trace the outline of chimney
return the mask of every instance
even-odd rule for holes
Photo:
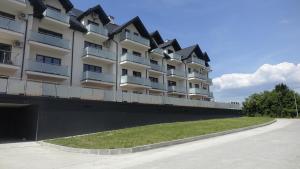
[[[109,15],[108,17],[110,21],[111,24],[115,24],[114,19],[116,18],[113,16]]]

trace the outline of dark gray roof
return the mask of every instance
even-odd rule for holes
[[[114,30],[119,28],[120,26],[116,24],[110,23],[109,22],[106,26],[106,28],[107,28],[109,33],[111,34]]]
[[[158,45],[158,47],[164,49],[170,46],[174,46],[172,47],[176,50],[174,51],[178,51],[181,50],[181,47],[176,39],[172,39],[174,40],[169,40],[165,42],[162,44]]]
[[[46,9],[47,8],[44,2],[42,1],[44,0],[29,0],[30,3],[33,7],[34,12],[34,16],[38,18],[42,18],[43,17],[43,13]],[[67,0],[59,0],[59,1],[62,5],[66,11],[67,12],[69,12],[73,7],[73,3],[72,5],[71,1]]]
[[[206,53],[207,57],[205,55],[202,51],[198,44],[194,45],[180,50],[178,51],[176,51],[176,53],[181,55],[182,56],[182,60],[183,60],[187,59],[191,57],[193,53],[195,53],[197,57],[208,62],[210,61],[207,54]]]
[[[164,41],[162,37],[158,31],[157,30],[151,33],[150,34],[150,35],[156,43],[158,45],[165,43],[164,42]]]
[[[77,19],[79,20],[83,20],[81,19],[91,14],[92,13],[96,13],[101,21],[103,25],[105,25],[109,23],[110,21],[110,20],[107,15],[103,9],[100,5],[97,5],[95,6],[91,8],[90,8],[84,12],[79,15],[78,15]]]

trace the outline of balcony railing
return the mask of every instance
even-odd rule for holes
[[[49,8],[48,8],[44,11],[43,15],[45,16],[64,23],[66,24],[69,24],[70,17],[67,15],[56,11]]]
[[[154,70],[158,71],[163,72],[163,67],[161,65],[150,63],[151,69]]]
[[[151,86],[153,89],[164,90],[165,90],[165,88],[164,84],[156,82],[151,82]]]
[[[150,86],[150,80],[145,78],[136,77],[132,76],[122,76],[121,79],[121,84],[127,83],[141,85],[146,86]]]
[[[99,26],[92,24],[90,24],[86,26],[86,30],[87,28],[88,32],[91,32],[102,35],[107,37],[108,35],[108,30],[101,26]]]
[[[100,81],[112,83],[115,81],[114,78],[115,77],[110,74],[98,73],[97,72],[85,71],[84,73],[83,71],[82,80],[91,80]]]
[[[179,61],[181,61],[181,55],[179,55],[175,53],[171,53],[167,55],[171,56],[169,57],[172,59]]]
[[[163,55],[164,54],[164,50],[160,48],[155,48],[157,49],[153,49],[152,52],[155,53],[160,54],[158,55]]]
[[[150,40],[147,39],[137,35],[132,34],[134,33],[122,32],[120,36],[120,40],[122,41],[126,40],[130,40],[141,44],[149,47],[150,45]]]
[[[146,58],[141,56],[137,56],[129,53],[127,53],[121,56],[121,62],[127,61],[136,63],[144,65],[150,66],[150,60]]]
[[[194,63],[199,64],[203,66],[205,66],[205,61],[201,59],[194,57],[190,57],[192,58],[187,59],[187,63]]]
[[[213,98],[214,97],[213,92],[209,92],[209,93],[208,97]]]
[[[8,30],[19,33],[23,33],[24,35],[25,28],[24,24],[21,22],[5,18],[1,17],[0,18],[0,28]]]
[[[18,53],[14,53],[10,51],[0,50],[0,64],[11,65],[17,66],[17,56],[19,55]]]
[[[207,75],[199,74],[201,73],[191,72],[193,73],[189,73],[188,76],[190,78],[195,78],[200,79],[206,81],[208,82],[206,83],[212,84],[212,79],[207,77]]]
[[[176,69],[172,69],[168,70],[167,74],[168,76],[175,75],[176,76],[185,77],[185,71],[175,70]]]
[[[184,87],[174,86],[168,86],[168,92],[173,92],[182,93],[186,93],[186,91]]]
[[[28,66],[27,70],[30,71],[38,72],[42,73],[46,73],[51,74],[63,76],[69,76],[68,73],[68,66],[56,65],[44,63],[38,62],[33,60],[29,60],[28,62]]]
[[[209,96],[210,92],[207,90],[199,88],[190,88],[189,91],[190,94],[196,94]]]
[[[116,59],[116,55],[112,52],[102,49],[99,49],[91,47],[86,47],[84,50],[83,56],[90,55],[97,57],[111,60],[115,61]]]
[[[31,30],[30,36],[30,40],[33,41],[49,45],[57,47],[66,49],[70,49],[70,41],[65,39],[63,39],[56,37],[44,34],[39,33],[32,31]]]

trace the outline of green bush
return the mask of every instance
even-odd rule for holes
[[[273,117],[288,118],[292,118],[296,117],[296,109],[294,95],[296,95],[296,97],[297,103],[299,108],[300,106],[300,95],[291,90],[284,84],[278,84],[280,85],[276,85],[274,90],[270,91],[265,91],[261,93],[256,93],[247,98],[243,104],[243,112],[247,115],[251,117],[256,116],[268,116]]]

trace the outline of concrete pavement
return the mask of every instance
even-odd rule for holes
[[[194,142],[132,154],[125,155],[111,156],[88,155],[84,154],[71,153],[45,147],[33,142],[26,143],[0,144],[0,169],[70,169],[150,169],[195,169],[199,168],[212,169],[300,169],[300,120],[295,120],[281,119],[272,125],[247,131]]]

